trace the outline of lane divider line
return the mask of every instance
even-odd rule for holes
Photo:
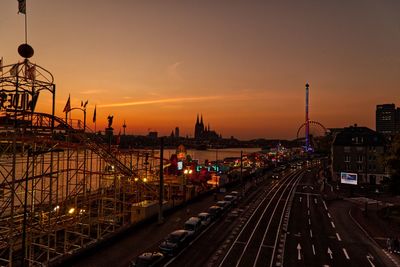
[[[339,234],[337,232],[336,234],[336,238],[337,236],[338,241],[342,241]]]
[[[350,260],[350,258],[348,254],[346,249],[344,248],[342,249],[345,256],[347,260]]]

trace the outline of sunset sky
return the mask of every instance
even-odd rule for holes
[[[149,130],[168,136],[177,125],[182,133],[193,137],[196,114],[203,114],[204,121],[224,137],[234,136],[240,139],[263,138],[295,138],[298,127],[305,121],[305,82],[310,82],[310,118],[328,127],[343,127],[355,123],[375,129],[375,104],[390,103],[400,104],[400,0],[305,1],[260,1],[208,0],[202,1],[140,0],[27,0],[28,42],[36,51],[31,61],[51,71],[57,87],[56,100],[56,113],[60,118],[69,93],[73,107],[79,107],[81,100],[88,100],[88,127],[94,128],[92,120],[94,106],[97,105],[97,129],[105,129],[108,114],[114,115],[113,127],[117,133],[125,119],[128,134],[147,134]],[[22,60],[17,52],[18,45],[24,42],[24,15],[18,13],[18,0],[0,0],[0,57],[4,57],[4,65]],[[50,97],[42,92],[37,109],[50,112]],[[81,115],[74,110],[71,117],[80,119]]]

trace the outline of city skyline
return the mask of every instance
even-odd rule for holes
[[[355,123],[375,130],[375,109],[377,104],[392,103],[399,105],[397,94],[399,82],[400,53],[398,49],[400,42],[400,20],[397,14],[400,4],[389,1],[354,1],[350,3],[323,3],[316,1],[306,1],[301,4],[292,1],[245,3],[241,1],[208,1],[195,4],[181,1],[161,2],[118,1],[111,5],[108,1],[72,1],[55,3],[47,0],[35,1],[27,0],[28,42],[36,51],[31,61],[46,68],[54,74],[57,87],[56,100],[56,115],[64,118],[62,110],[70,94],[72,106],[79,106],[80,102],[88,100],[88,124],[92,128],[93,106],[97,105],[97,130],[104,130],[109,113],[115,116],[113,127],[117,133],[126,120],[128,134],[147,134],[149,129],[157,131],[162,135],[167,135],[178,125],[182,136],[193,136],[196,114],[202,114],[215,130],[224,137],[234,136],[240,139],[263,138],[295,138],[297,130],[304,121],[304,84],[310,82],[310,119],[320,122],[327,127],[343,127]],[[24,16],[17,14],[17,0],[1,3],[0,34],[8,41],[2,43],[0,57],[4,57],[4,64],[11,64],[21,60],[16,51],[19,44],[24,43]],[[37,109],[49,112],[49,98],[42,94]],[[79,114],[71,114],[78,119]]]

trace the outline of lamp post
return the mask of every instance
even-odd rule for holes
[[[190,174],[192,174],[193,170],[188,168],[187,167],[184,171],[183,183],[184,197],[185,202],[186,200],[186,191],[187,179]]]

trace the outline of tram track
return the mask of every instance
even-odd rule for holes
[[[289,174],[273,187],[268,190],[247,221],[241,230],[218,266],[222,267],[229,266],[263,266],[272,264],[274,260],[275,248],[276,246],[284,212],[293,190],[301,177],[302,171],[296,171]]]

